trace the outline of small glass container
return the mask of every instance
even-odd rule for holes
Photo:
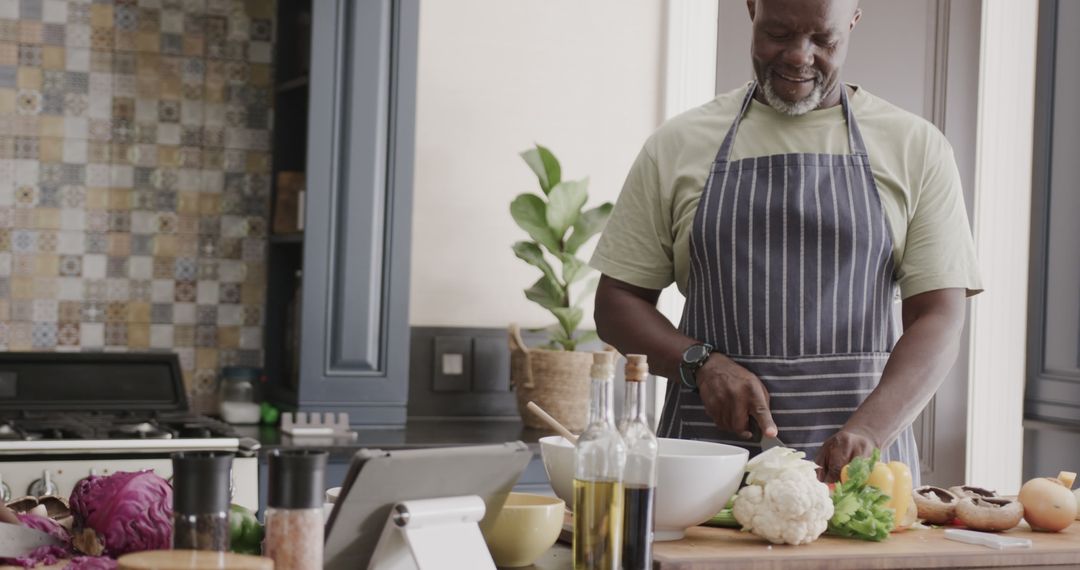
[[[275,570],[321,570],[323,566],[324,519],[324,479],[328,452],[303,449],[274,449],[268,453],[268,494],[265,524],[264,555],[274,560]]]
[[[219,451],[191,451],[172,454],[173,474],[173,502],[174,520],[173,549],[228,551],[230,543],[229,526],[230,478],[233,454]]]
[[[260,420],[260,408],[255,398],[255,388],[254,384],[259,378],[259,369],[249,367],[229,366],[222,369],[219,393],[219,403],[221,416],[226,422],[234,424],[257,424]]]

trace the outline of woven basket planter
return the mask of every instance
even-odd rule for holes
[[[527,427],[545,429],[551,428],[525,407],[532,400],[572,432],[580,432],[586,427],[589,401],[590,374],[593,358],[592,352],[574,351],[556,351],[526,347],[516,324],[509,327],[509,341],[511,353],[511,383],[516,393],[516,401],[520,416]]]

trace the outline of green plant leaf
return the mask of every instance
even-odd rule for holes
[[[524,291],[527,298],[532,301],[548,309],[552,309],[564,306],[566,301],[565,292],[559,284],[545,275],[539,279],[528,289]]]
[[[578,294],[577,300],[574,304],[575,307],[579,307],[596,291],[600,277],[597,276],[585,282],[583,287]]]
[[[541,188],[545,195],[550,193],[551,189],[561,182],[561,168],[559,162],[550,150],[538,144],[534,148],[524,151],[520,155],[532,170],[537,177]]]
[[[565,245],[565,250],[570,253],[574,253],[592,237],[603,230],[614,206],[609,202],[605,202],[599,206],[583,212],[573,225],[573,231],[570,235]]]
[[[520,241],[514,244],[512,248],[517,257],[538,268],[544,273],[544,275],[553,281],[558,281],[553,269],[544,257],[543,252],[539,246],[534,242]]]
[[[550,326],[549,333],[552,343],[556,343],[558,347],[565,350],[572,351],[576,349],[576,342],[572,337],[567,334],[561,325]]]
[[[599,336],[596,330],[589,330],[585,331],[575,339],[577,344],[584,344],[590,342],[599,340]]]
[[[583,309],[576,307],[557,307],[549,309],[556,317],[568,338],[571,338],[583,318],[584,314]]]
[[[548,227],[557,240],[561,241],[567,230],[577,221],[581,214],[581,210],[587,199],[587,190],[588,178],[578,181],[564,181],[553,187],[548,196],[548,205],[546,211],[546,219]]]
[[[548,225],[546,217],[547,207],[542,198],[533,194],[526,193],[517,196],[510,204],[510,213],[517,224],[528,233],[533,240],[547,248],[551,252],[556,253],[560,251],[560,243],[561,235],[557,238],[553,233]]]
[[[557,256],[562,262],[562,269],[563,281],[567,286],[578,281],[589,273],[590,267],[583,262],[572,255],[566,254],[561,254]]]

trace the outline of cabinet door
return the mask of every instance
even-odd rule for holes
[[[408,317],[408,276],[418,10],[418,0],[313,0],[307,173],[308,177],[299,406],[303,411],[347,411],[353,424],[404,424],[407,393]]]
[[[1080,55],[1080,38],[1074,32],[1080,24],[1080,4],[1072,2],[1046,1],[1040,4],[1039,59],[1037,86],[1032,223],[1031,264],[1028,345],[1028,375],[1026,389],[1025,418],[1080,428],[1080,257],[1077,253],[1080,231],[1076,218],[1080,211],[1080,193],[1076,190],[1080,175],[1080,115],[1074,103],[1080,95],[1080,74],[1073,58]],[[1073,459],[1080,458],[1080,451],[1073,445],[1068,456]],[[1062,460],[1061,453],[1052,451],[1047,459]]]

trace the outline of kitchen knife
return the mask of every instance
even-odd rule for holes
[[[765,451],[774,447],[786,447],[784,443],[776,437],[769,437],[765,435],[764,430],[761,430],[756,421],[752,417],[751,421],[756,432],[760,432],[761,436],[759,443],[761,450]]]
[[[785,445],[776,437],[770,437],[763,435],[760,441],[761,450],[764,451],[770,449],[774,447],[784,447]]]
[[[18,525],[0,522],[0,558],[15,558],[27,555],[37,548],[44,546],[63,545],[61,540],[44,532]]]

